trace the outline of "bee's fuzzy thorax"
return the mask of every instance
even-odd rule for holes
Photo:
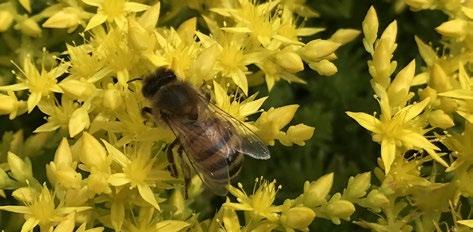
[[[148,75],[143,78],[143,83],[142,94],[147,98],[152,98],[157,91],[162,87],[168,84],[177,80],[177,78],[173,71],[165,68],[162,68],[158,69],[154,72]]]

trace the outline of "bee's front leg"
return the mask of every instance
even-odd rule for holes
[[[141,113],[142,117],[145,117],[147,113],[148,114],[152,114],[152,109],[149,107],[144,107],[141,109]]]

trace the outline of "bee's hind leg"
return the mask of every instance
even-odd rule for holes
[[[186,161],[183,156],[184,153],[183,148],[182,146],[179,146],[178,151],[179,156],[180,154],[181,163],[181,167],[184,179],[184,183],[185,197],[187,200],[188,196],[188,189],[191,179],[191,169]]]
[[[184,152],[183,147],[180,145],[178,140],[177,139],[167,146],[167,156],[169,164],[168,169],[171,173],[172,176],[177,178],[178,176],[178,172],[175,160],[174,159],[173,149],[177,146],[177,155],[178,153],[180,159],[179,161],[181,169],[181,173],[183,176],[184,180],[185,198],[188,198],[188,187],[190,182],[190,178],[191,172],[190,168],[183,156]]]
[[[167,157],[169,164],[168,169],[173,177],[177,177],[177,175],[178,175],[176,166],[173,153],[173,148],[179,145],[179,143],[177,139],[176,139],[171,143],[169,144],[166,150]]]

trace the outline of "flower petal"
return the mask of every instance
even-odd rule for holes
[[[130,12],[139,12],[144,11],[150,8],[150,6],[143,4],[135,2],[126,2],[125,5],[125,11]]]
[[[107,17],[105,15],[98,13],[92,17],[89,22],[84,31],[87,31],[97,26],[102,24],[103,23],[107,20]]]
[[[412,146],[420,148],[427,150],[428,149],[439,150],[439,148],[426,139],[423,135],[414,132],[406,129],[403,129],[397,136],[398,139],[404,142],[407,147]]]
[[[156,231],[162,231],[171,232],[175,232],[180,231],[189,226],[191,225],[187,222],[175,220],[166,220],[160,222],[155,225]]]
[[[33,109],[39,102],[40,101],[42,96],[41,93],[36,92],[32,92],[29,97],[27,101],[27,105],[28,113],[30,113]]]
[[[83,0],[81,1],[85,3],[85,4],[97,7],[101,6],[101,5],[103,1],[104,0]]]
[[[378,128],[379,128],[380,122],[378,119],[368,114],[359,112],[358,113],[354,112],[346,112],[348,116],[352,118],[358,122],[358,124],[359,124],[366,129],[375,133],[379,133],[380,132]]]
[[[233,82],[243,91],[246,96],[248,95],[248,83],[247,78],[243,71],[239,70],[235,73],[232,74],[234,75],[231,75]]]
[[[26,232],[33,231],[33,228],[37,226],[39,224],[39,220],[33,217],[32,217],[28,219],[27,219],[25,223],[24,223],[22,227],[21,232]]]
[[[130,183],[130,181],[127,176],[123,173],[116,173],[111,175],[110,175],[108,179],[108,183],[109,183],[114,186],[121,186]]]
[[[383,139],[381,145],[381,156],[384,166],[385,172],[386,174],[389,173],[390,169],[390,167],[392,164],[395,158],[395,152],[396,148],[395,143],[393,139]]]
[[[441,158],[434,150],[430,149],[425,149],[427,152],[432,158],[443,166],[448,168],[449,166],[446,162],[446,161]]]
[[[268,97],[264,97],[253,101],[243,104],[240,105],[240,107],[239,111],[241,116],[245,117],[250,115],[256,113],[261,106]]]
[[[36,133],[43,132],[48,132],[53,131],[59,128],[61,126],[54,122],[48,122],[44,124],[39,127],[35,130],[32,132]]]
[[[106,140],[102,139],[102,141],[104,144],[109,154],[113,160],[123,167],[127,166],[131,161],[119,150],[107,142]]]
[[[28,86],[26,84],[22,83],[18,83],[16,84],[4,86],[0,86],[0,91],[18,91],[28,89]]]
[[[405,112],[405,117],[404,117],[401,119],[405,122],[409,121],[419,115],[429,103],[430,102],[430,98],[427,98],[420,102],[409,106],[403,109],[407,110]]]
[[[8,211],[10,212],[22,214],[29,214],[30,212],[29,207],[23,206],[16,206],[8,205],[6,206],[0,206],[0,210]]]
[[[149,186],[150,185],[144,185],[140,184],[139,186],[138,184],[138,190],[143,199],[157,209],[160,210],[159,206],[154,195],[154,194]]]

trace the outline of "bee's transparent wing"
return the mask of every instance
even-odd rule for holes
[[[239,136],[241,140],[241,145],[236,149],[240,152],[253,158],[265,160],[270,158],[270,153],[265,143],[249,128],[242,122],[232,116],[212,103],[208,102],[209,109],[221,118],[226,121],[230,123],[235,129]]]
[[[215,141],[223,136],[231,136],[221,133],[229,133],[224,131],[212,131],[213,133],[202,136],[195,132],[203,130],[206,128],[205,121],[198,121],[192,124],[188,124],[174,119],[165,119],[165,120],[180,142],[186,154],[186,157],[193,168],[206,186],[216,194],[223,196],[227,194],[226,185],[230,183],[230,175],[229,166],[227,161],[227,157],[223,157],[219,160],[223,161],[217,165],[213,164],[205,166],[200,164],[200,162],[194,158],[199,156],[199,147],[206,147],[210,143],[215,143]],[[227,146],[221,149],[232,149],[226,145],[221,146]]]

